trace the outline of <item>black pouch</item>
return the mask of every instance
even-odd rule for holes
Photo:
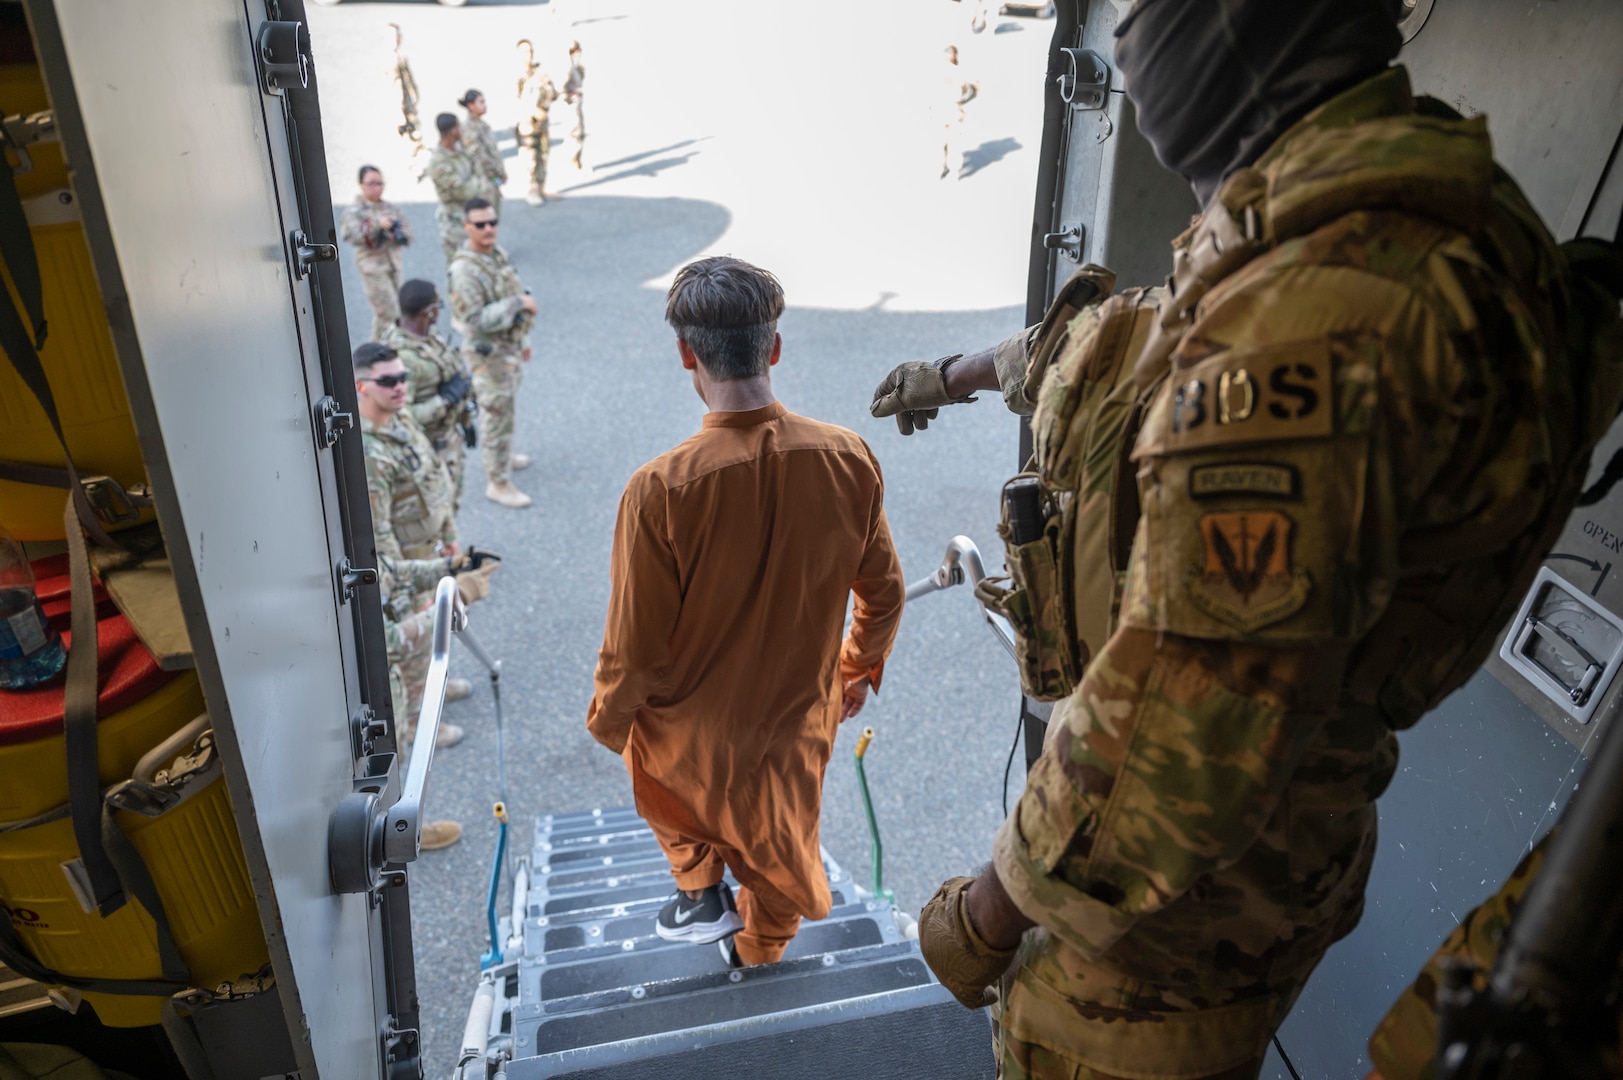
[[[1029,697],[1044,701],[1060,700],[1074,691],[1079,678],[1074,629],[1070,621],[1058,556],[1064,516],[1060,503],[1034,473],[1022,473],[1011,479],[1003,488],[1003,518],[998,531],[1004,539],[1009,576],[982,579],[975,593],[985,607],[1007,619],[1013,633],[1022,688]]]

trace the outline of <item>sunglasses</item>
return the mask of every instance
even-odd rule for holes
[[[498,219],[494,218],[487,221],[468,221],[467,224],[477,229],[494,228],[498,225]]]
[[[371,382],[381,387],[391,388],[405,384],[409,379],[409,374],[405,373],[389,375],[362,380]]]

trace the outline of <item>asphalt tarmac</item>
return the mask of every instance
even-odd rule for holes
[[[516,445],[537,463],[515,478],[536,504],[518,512],[487,502],[474,465],[458,519],[463,539],[504,555],[491,598],[471,611],[475,633],[502,660],[507,780],[515,849],[526,852],[535,816],[630,802],[624,765],[584,731],[607,596],[610,542],[619,493],[633,469],[697,431],[702,413],[663,321],[663,293],[677,267],[705,254],[734,253],[775,271],[789,295],[775,389],[793,411],[853,428],[873,446],[885,471],[889,520],[909,582],[932,572],[955,533],[973,538],[994,573],[1003,565],[995,529],[998,487],[1017,469],[1017,421],[995,397],[946,410],[929,430],[908,439],[866,413],[873,387],[895,363],[987,347],[1021,327],[1049,21],[995,18],[979,36],[968,30],[969,4],[942,0],[837,1],[813,6],[721,0],[575,0],[564,5],[350,3],[310,11],[334,200],[348,203],[360,163],[378,164],[419,236],[407,256],[407,275],[444,281],[430,185],[413,179],[390,75],[387,22],[399,22],[419,86],[424,129],[469,86],[484,90],[511,166],[499,238],[541,305],[519,407]],[[941,880],[985,863],[1002,814],[1002,778],[1020,703],[1013,665],[981,620],[967,587],[922,599],[907,612],[879,694],[841,734],[825,785],[822,841],[838,861],[861,873],[870,845],[851,756],[862,724],[878,732],[866,762],[885,845],[884,884],[915,914]],[[475,660],[461,652],[452,671],[475,680],[474,698],[448,706],[446,719],[467,729],[466,741],[436,757],[428,810],[467,827],[461,843],[423,856],[412,872],[414,938],[429,1076],[450,1073],[485,942],[484,895],[495,843],[496,739],[491,692]],[[569,166],[571,110],[555,106],[552,188],[564,197],[538,209],[525,205],[512,136],[515,40],[532,37],[559,86],[569,40],[581,41],[588,73],[585,169]],[[965,76],[980,84],[954,148],[954,176],[939,178],[943,119],[956,111],[943,46],[959,43]],[[364,341],[371,315],[344,250],[351,340]]]

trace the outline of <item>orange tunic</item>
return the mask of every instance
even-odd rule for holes
[[[869,446],[851,431],[798,416],[776,403],[754,411],[707,414],[702,432],[636,471],[621,498],[613,551],[611,596],[587,725],[594,738],[625,756],[639,812],[660,832],[720,848],[742,885],[765,884],[813,919],[826,916],[831,900],[818,852],[821,784],[839,723],[842,681],[868,675],[876,689],[900,619],[906,591],[882,506],[884,483]],[[856,594],[850,633],[841,641],[847,596]]]

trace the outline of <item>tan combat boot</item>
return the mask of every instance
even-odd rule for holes
[[[464,730],[461,726],[442,722],[438,729],[435,742],[436,749],[446,749],[456,745],[464,738],[465,734]]]
[[[455,843],[461,838],[463,830],[459,823],[452,821],[432,821],[424,824],[421,829],[421,850],[425,851],[442,849]]]
[[[510,508],[519,509],[529,507],[532,503],[531,497],[515,488],[509,478],[488,483],[485,494],[488,499]]]
[[[448,703],[468,698],[472,692],[471,682],[465,678],[455,677],[449,677],[446,682],[444,701]]]
[[[511,455],[510,466],[512,470],[518,471],[529,468],[532,463],[532,458],[528,455],[520,452],[516,452]]]
[[[545,199],[539,186],[532,186],[525,196],[525,201],[532,206],[539,206],[544,204]]]

